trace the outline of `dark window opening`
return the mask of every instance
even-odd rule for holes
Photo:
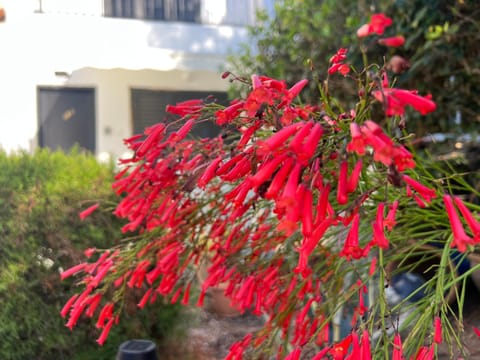
[[[67,151],[76,146],[95,153],[95,139],[96,135],[95,130],[96,125],[95,118],[95,90],[91,88],[45,87],[38,87],[38,111],[39,129],[38,138],[40,147],[45,147],[55,150],[60,149]]]
[[[131,94],[133,125],[133,133],[138,134],[143,133],[145,128],[160,122],[166,122],[179,118],[175,115],[165,112],[166,105],[174,105],[180,102],[195,99],[205,99],[207,103],[214,101],[222,105],[228,105],[228,100],[227,93],[223,92],[176,91],[162,91],[138,89],[132,89]],[[204,137],[216,137],[219,133],[219,127],[212,122],[206,122],[196,125],[192,130],[193,136]]]
[[[200,23],[200,4],[201,0],[104,0],[104,15],[108,17],[125,18],[151,20],[175,21]]]

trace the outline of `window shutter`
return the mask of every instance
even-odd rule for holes
[[[207,102],[210,101],[210,97],[217,100],[218,104],[228,105],[227,94],[223,92],[207,92],[185,91],[160,91],[140,89],[131,89],[131,95],[133,126],[133,134],[143,133],[145,128],[159,122],[165,122],[167,123],[173,119],[179,119],[175,115],[166,113],[165,109],[168,104],[174,105],[179,102],[194,99],[208,99]],[[219,129],[214,123],[206,122],[194,127],[193,134],[200,137],[213,137],[218,135]]]

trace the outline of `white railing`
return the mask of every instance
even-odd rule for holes
[[[212,25],[227,25],[240,26],[253,25],[255,22],[255,15],[258,9],[264,9],[271,10],[275,0],[201,0],[198,19],[197,23]],[[36,0],[35,12],[49,14],[60,14],[92,16],[105,16],[105,0]],[[137,6],[142,1],[148,2],[153,5],[156,1],[141,0],[134,0]],[[170,21],[167,19],[159,21]]]

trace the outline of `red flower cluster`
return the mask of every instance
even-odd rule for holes
[[[383,35],[385,28],[390,26],[393,24],[393,20],[389,17],[384,15],[383,13],[378,13],[371,16],[370,22],[361,26],[357,31],[357,37],[365,37],[370,35],[374,33],[378,35]]]
[[[328,70],[328,74],[333,74],[336,72],[338,72],[345,76],[350,72],[350,68],[348,64],[343,63],[343,62],[346,58],[346,56],[348,49],[344,48],[340,48],[335,55],[330,58],[330,63],[332,64]]]
[[[359,38],[366,37],[373,34],[382,35],[384,34],[385,29],[393,24],[393,20],[387,16],[382,13],[371,15],[370,22],[361,26],[357,31],[357,35]],[[398,47],[402,46],[405,42],[405,38],[401,35],[391,37],[381,38],[378,41],[379,44],[389,47]]]
[[[374,97],[379,101],[385,104],[386,112],[387,116],[404,115],[406,106],[409,105],[423,115],[425,115],[436,110],[436,104],[431,100],[431,96],[422,97],[414,90],[406,90],[386,87],[379,90],[373,91]]]
[[[372,251],[390,248],[389,233],[394,230],[403,206],[417,203],[422,208],[435,199],[437,191],[422,184],[406,173],[415,167],[414,157],[400,141],[387,133],[359,107],[337,115],[325,101],[318,105],[298,105],[294,102],[308,81],[302,80],[290,87],[283,81],[253,74],[250,91],[245,98],[235,100],[222,109],[194,100],[166,107],[168,111],[181,117],[172,123],[155,125],[124,141],[134,155],[122,161],[123,170],[117,174],[113,189],[122,197],[113,213],[128,221],[121,231],[139,235],[129,246],[114,252],[100,252],[90,248],[87,253],[91,262],[75,266],[62,273],[62,278],[83,273],[84,291],[69,300],[61,312],[71,329],[82,315],[98,316],[97,326],[103,329],[98,341],[103,344],[111,327],[120,318],[117,304],[105,298],[101,285],[141,291],[137,306],[142,308],[162,295],[174,302],[188,303],[193,281],[192,268],[207,262],[207,275],[201,286],[197,304],[202,305],[208,289],[221,283],[226,285],[225,293],[239,310],[268,315],[264,331],[247,337],[233,345],[227,359],[241,359],[243,352],[269,342],[276,328],[287,339],[293,350],[278,349],[288,359],[299,359],[305,346],[314,341],[322,348],[313,359],[370,359],[372,340],[362,317],[369,311],[363,300],[368,279],[375,275],[377,259]],[[358,294],[359,303],[356,307],[352,333],[342,340],[334,342],[329,334],[331,317],[326,311],[331,305],[325,297],[340,265],[350,265],[363,259],[371,259],[368,273],[361,277],[344,293]],[[465,252],[466,246],[479,242],[480,224],[461,201],[445,196],[444,200],[454,235],[453,245]],[[382,89],[374,90],[368,101],[379,100],[386,104],[387,116],[403,115],[406,104],[423,114],[434,111],[436,103],[406,90],[388,88],[385,79]],[[205,121],[213,121],[223,129],[217,138],[195,140],[188,137],[192,127]],[[378,13],[360,32],[362,37],[371,33],[382,34],[392,20]],[[330,60],[329,74],[339,72],[346,76],[350,69],[345,62],[347,49],[340,49]],[[397,333],[393,341],[393,359],[403,359],[401,339]],[[469,226],[473,237],[466,236],[454,206],[454,202]],[[440,322],[435,321],[434,344],[441,341]],[[430,358],[432,346],[421,349],[419,357]],[[82,218],[96,210],[94,206],[82,212]]]
[[[367,120],[362,126],[353,122],[350,124],[351,140],[348,144],[346,149],[350,152],[355,152],[359,155],[365,155],[367,146],[371,148],[373,152],[374,160],[382,163],[388,166],[394,164],[399,171],[403,171],[415,167],[415,163],[412,154],[402,145],[394,142],[389,136],[385,134],[380,126],[371,120]]]
[[[444,195],[443,199],[452,230],[453,240],[450,247],[456,247],[459,251],[464,252],[466,251],[468,246],[478,244],[480,243],[480,223],[473,215],[468,208],[459,197],[453,197],[449,195]],[[455,205],[462,215],[469,227],[472,237],[468,236],[458,215]]]

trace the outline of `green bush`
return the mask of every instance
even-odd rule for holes
[[[83,250],[89,247],[105,248],[114,245],[120,238],[121,221],[112,215],[115,200],[111,185],[114,173],[113,167],[99,164],[93,156],[74,151],[69,154],[40,150],[33,155],[23,152],[10,154],[0,151],[0,304],[0,358],[8,360],[25,359],[113,359],[120,343],[131,338],[149,338],[158,342],[171,330],[173,322],[178,314],[178,307],[158,303],[131,317],[137,298],[125,305],[122,324],[114,329],[105,345],[101,348],[94,342],[99,334],[88,320],[82,319],[75,331],[69,331],[59,313],[65,302],[73,294],[74,280],[60,281],[59,271],[84,261]],[[101,202],[101,208],[82,222],[77,213],[96,202]]]

